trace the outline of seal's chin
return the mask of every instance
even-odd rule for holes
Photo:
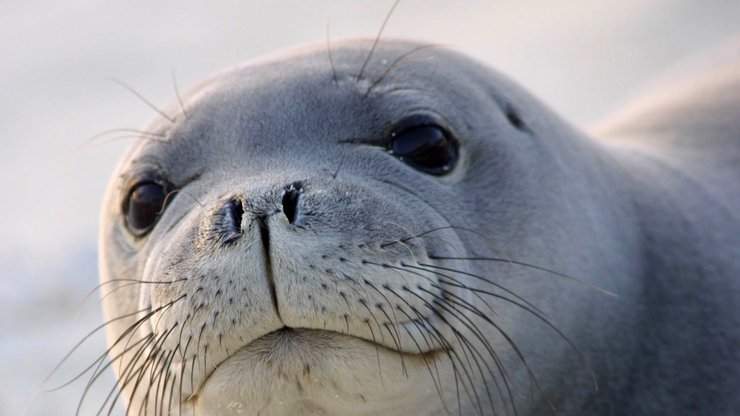
[[[422,354],[410,354],[392,350],[362,339],[329,331],[312,329],[295,329],[286,327],[263,336],[238,350],[218,366],[205,381],[198,393],[187,402],[196,414],[256,414],[267,415],[300,414],[346,415],[357,414],[396,414],[395,410],[407,407],[418,399],[420,406],[437,392],[429,380],[429,367],[441,352],[430,352]]]

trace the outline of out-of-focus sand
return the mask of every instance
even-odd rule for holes
[[[61,2],[9,0],[0,6],[0,228],[0,415],[18,415],[37,384],[73,344],[101,320],[96,298],[90,299],[76,322],[77,305],[96,284],[95,248],[99,205],[107,178],[125,146],[125,140],[74,151],[85,139],[105,130],[120,127],[140,127],[153,112],[127,92],[105,79],[112,76],[132,85],[156,103],[166,102],[174,95],[169,71],[175,66],[180,87],[185,88],[212,71],[275,49],[309,41],[325,42],[326,20],[331,20],[332,37],[374,35],[392,2],[300,1],[253,2],[232,1],[203,3],[190,0],[154,3],[137,0],[117,3],[76,0]],[[674,63],[704,51],[740,30],[740,2],[702,2],[665,0],[597,2],[582,0],[560,0],[549,2],[503,0],[454,2],[405,0],[387,25],[386,36],[410,37],[452,45],[507,72],[577,125],[588,125],[626,101],[644,83]],[[85,383],[78,383],[58,393],[40,395],[28,410],[28,415],[72,415]],[[58,382],[75,374],[104,350],[104,337],[98,335],[53,379]],[[89,405],[82,414],[94,413],[113,381],[107,373],[104,382],[90,392]]]

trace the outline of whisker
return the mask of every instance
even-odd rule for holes
[[[92,386],[99,378],[103,374],[106,369],[114,363],[114,361],[111,361],[102,368],[101,369],[100,364],[98,366],[91,376],[87,383],[82,395],[80,399],[76,410],[75,415],[79,415],[85,400]],[[119,354],[119,357],[123,357],[123,354]],[[118,382],[114,383],[114,388]],[[142,349],[146,349],[143,346]],[[103,406],[105,406],[105,402]]]
[[[516,415],[517,413],[512,394],[507,379],[506,372],[491,345],[488,343],[483,334],[472,328],[477,328],[471,321],[469,325],[465,320],[470,320],[456,308],[452,307],[458,312],[456,313],[443,305],[439,305],[469,329],[475,335],[488,351],[494,360],[502,376],[509,395],[511,405]],[[500,326],[495,323],[473,306],[466,302],[461,305],[475,313],[484,319],[496,329],[507,341],[510,344],[528,372],[530,378],[530,382],[539,389],[539,385],[534,374],[529,367],[521,351],[511,338]],[[420,273],[398,267],[388,264],[380,264],[366,261],[366,263],[386,268],[394,269],[414,274],[431,281],[433,286],[439,289],[444,293],[446,293],[443,289],[426,276]],[[555,327],[539,314],[524,306],[514,301],[508,300],[533,314],[542,320],[546,321],[550,327]],[[401,263],[405,267],[429,272],[449,278],[449,276],[430,270],[408,265]],[[495,377],[481,355],[481,357],[493,380],[496,385],[500,395],[503,396]],[[441,298],[418,285],[418,289],[431,295],[444,303],[449,305],[448,301]],[[452,330],[457,333],[457,331],[450,323],[445,321]],[[416,296],[424,302],[425,300],[412,291],[408,291]],[[568,338],[561,334],[561,336],[572,345]],[[467,289],[471,289],[462,284],[460,286]],[[507,298],[497,295],[497,297],[507,300]],[[477,359],[474,355],[472,360],[477,362]],[[563,333],[555,328],[559,334]],[[406,287],[404,290],[408,290]],[[484,381],[485,384],[485,376]]]
[[[148,356],[143,365],[145,370],[142,376],[142,381],[144,375],[148,381],[148,386],[146,386],[144,396],[140,402],[138,415],[141,415],[144,411],[148,412],[152,387],[155,381],[155,373],[157,369],[157,364],[165,354],[165,351],[158,349],[155,344],[155,349]],[[163,338],[166,334],[162,334]]]
[[[148,409],[149,400],[152,392],[152,388],[156,381],[157,385],[157,389],[155,392],[155,415],[156,413],[156,399],[158,395],[159,382],[161,381],[161,376],[166,369],[162,364],[166,358],[167,352],[161,348],[164,343],[172,332],[175,330],[178,325],[176,323],[172,328],[164,332],[160,338],[160,340],[155,343],[147,361],[148,361],[149,373],[149,384],[139,411],[140,413],[143,407]]]
[[[133,279],[112,279],[99,284],[93,289],[85,295],[78,308],[75,319],[78,318],[82,308],[87,301],[96,291],[109,284],[122,282],[127,283],[113,289],[109,292],[102,296],[98,303],[101,303],[107,296],[121,288],[127,287],[132,285],[141,284],[171,284],[188,280],[185,278],[177,279],[173,281],[163,281],[159,282],[155,281],[148,281]]]
[[[137,97],[149,107],[155,111],[172,124],[176,121],[153,104],[137,91],[125,83],[117,79],[113,78],[109,78],[109,82],[110,81],[120,86],[128,91]]]
[[[435,380],[435,374],[432,370],[427,357],[422,354],[422,359],[428,371],[434,385],[443,407],[448,414],[450,413],[442,393],[441,386],[441,380],[439,377],[439,371],[435,361],[433,361],[435,368],[437,377]],[[417,329],[422,336],[428,348],[431,346],[424,336],[420,326],[398,305],[397,309],[404,314]],[[420,345],[410,330],[404,326],[402,326],[416,347],[418,351],[423,351]]]
[[[380,325],[375,315],[368,306],[366,300],[361,298],[359,302],[368,312],[374,321],[379,330],[379,333],[381,337],[381,342],[385,343],[385,342]],[[379,351],[376,343],[376,356],[378,367],[379,377],[381,381],[381,385],[384,386],[384,383],[382,375],[380,360]],[[372,332],[372,326],[367,323],[369,330],[370,328],[372,338],[375,344],[376,340],[373,330]]]
[[[157,215],[162,214],[167,206],[171,198],[174,198],[175,194],[182,193],[188,196],[196,203],[202,208],[205,208],[204,204],[200,202],[197,198],[190,193],[181,188],[178,189],[174,189],[168,192],[165,197],[161,209],[157,213]]]
[[[128,128],[117,128],[104,131],[84,140],[83,142],[77,145],[68,152],[64,159],[64,163],[69,163],[83,150],[88,146],[92,146],[93,142],[99,138],[115,133],[133,133],[114,137],[99,144],[102,145],[109,144],[115,141],[130,138],[135,138],[143,140],[148,140],[166,142],[166,136],[161,134]]]
[[[113,361],[109,362],[106,366],[101,369],[100,367],[103,363],[102,359],[129,333],[131,334],[124,348],[124,352],[131,349],[127,347],[129,342],[137,329],[150,317],[161,311],[166,312],[167,308],[171,307],[175,303],[185,297],[183,296],[167,304],[165,304],[150,312],[138,321],[131,325],[110,347],[101,357],[98,361],[100,361],[96,369],[93,373],[78,404],[77,412],[79,412],[86,396],[90,388],[107,367],[111,366],[115,362]],[[80,376],[87,372],[89,368],[79,375]],[[124,354],[120,354],[121,357]]]
[[[468,232],[475,235],[488,242],[492,245],[495,251],[507,259],[510,259],[510,255],[502,248],[499,242],[491,238],[476,230],[465,227],[449,224],[450,225],[437,227],[426,231],[416,234],[409,233],[409,236],[401,240],[406,241],[410,239],[414,239],[425,236],[434,232],[450,229]]]
[[[117,345],[130,333],[133,337],[134,332],[151,316],[170,307],[177,302],[185,297],[184,295],[179,298],[161,306],[150,312],[130,326],[118,337],[116,341],[111,344],[107,351],[100,356],[96,361],[76,377],[65,384],[68,385],[78,379],[98,363],[96,369],[93,373],[78,403],[76,414],[79,414],[85,398],[90,388],[102,373],[101,366],[105,358],[113,349]],[[104,369],[113,364],[116,361],[112,361],[103,368]],[[124,352],[129,349],[127,342]],[[140,310],[135,313],[141,312]],[[62,388],[61,386],[56,389]],[[143,310],[149,310],[147,308]]]
[[[157,341],[158,337],[153,334],[149,334],[151,335],[144,345],[136,352],[130,361],[126,366],[116,382],[114,384],[111,390],[111,393],[117,391],[108,409],[108,416],[112,413],[116,403],[127,387],[136,376],[139,381],[143,376],[145,368],[142,366],[137,366],[138,362],[150,346]],[[109,400],[107,398],[103,405]]]
[[[404,359],[404,355],[400,346],[400,334],[398,331],[398,322],[397,318],[393,321],[390,317],[382,307],[382,303],[375,306],[385,315],[387,319],[392,325],[396,331],[397,339],[393,334],[391,330],[385,325],[384,325],[388,331],[392,339],[396,345],[400,355],[402,367],[402,371],[405,376],[408,377],[408,373],[405,364]],[[374,290],[385,300],[386,304],[391,305],[391,304],[387,297],[379,290],[368,280],[363,278],[362,281],[364,284],[370,287]],[[390,308],[394,314],[395,319],[395,313],[393,312],[393,308]]]
[[[440,307],[452,316],[470,331],[481,343],[493,360],[502,379],[507,393],[510,404],[514,411],[514,415],[518,414],[509,382],[508,381],[509,376],[503,363],[488,340],[473,321],[447,300],[431,293],[423,289],[419,289],[431,294],[435,299],[434,304]],[[484,359],[484,364],[503,402],[506,403],[504,396],[494,374]],[[494,325],[495,328],[500,331],[498,327]],[[486,378],[482,375],[484,382]],[[525,368],[528,368],[525,361]],[[475,314],[481,313],[475,309],[479,313]]]
[[[523,304],[501,295],[478,288],[472,288],[447,275],[430,270],[425,270],[455,281],[458,284],[453,284],[444,280],[440,279],[440,283],[470,291],[474,293],[484,294],[504,301],[518,307],[534,316],[553,330],[567,343],[579,357],[583,366],[589,373],[595,388],[598,390],[598,384],[595,372],[590,363],[583,353],[576,347],[575,343],[547,318],[546,314],[525,300],[515,295],[518,299],[523,301]],[[408,267],[424,270],[426,269],[405,265]],[[466,274],[466,273],[448,269],[451,271]],[[434,287],[440,287],[434,284],[433,284]],[[488,319],[486,316],[484,319]]]
[[[326,39],[328,55],[332,71],[332,77],[333,81],[336,85],[338,81],[332,52],[330,36],[330,20],[327,20],[326,27]]]
[[[188,349],[191,344],[192,336],[189,336],[185,346],[184,350],[181,350],[181,354],[182,360],[179,378],[179,383],[178,406],[178,414],[182,414],[183,392],[183,387],[184,373],[186,368],[187,362],[186,358]],[[185,324],[184,321],[182,328]],[[196,355],[194,355],[194,360]]]
[[[172,402],[174,395],[174,389],[177,379],[176,374],[170,378],[171,382],[170,386],[168,402],[167,407],[167,414],[171,413],[172,406]],[[180,347],[178,344],[173,353],[174,358],[174,353],[178,351]],[[172,358],[168,366],[168,370],[172,363]],[[160,413],[165,416],[165,414],[161,409]],[[167,377],[165,380],[165,387],[167,383]],[[169,377],[169,370],[168,375]],[[179,395],[178,398],[179,400]]]
[[[168,383],[174,380],[172,372],[170,370],[173,360],[178,351],[178,346],[170,352],[169,356],[165,359],[164,364],[163,372],[164,378],[160,375],[157,385],[157,393],[155,396],[155,403],[159,403],[159,415],[165,415],[164,411],[165,395],[167,392],[167,387]],[[172,396],[170,394],[168,401],[168,410],[171,406]],[[158,395],[160,382],[162,386],[161,393],[161,400]],[[155,416],[157,414],[155,408]]]
[[[82,344],[101,329],[112,323],[138,314],[149,309],[147,308],[140,310],[114,318],[98,326],[89,333],[72,348],[54,368],[48,376],[42,381],[41,386],[47,382]],[[56,391],[72,383],[90,369],[94,363],[89,368],[77,377],[61,386],[43,391],[44,393],[48,393]]]
[[[439,47],[443,47],[446,45],[438,44],[431,44],[429,45],[424,45],[414,48],[410,51],[405,53],[392,62],[381,75],[370,87],[366,90],[365,97],[367,97],[375,87],[379,85],[386,76],[399,65],[401,61],[411,55],[423,50],[433,48]]]
[[[155,139],[159,139],[163,140],[167,137],[165,134],[146,131],[141,130],[132,128],[115,128],[113,129],[109,129],[94,135],[85,140],[81,145],[91,142],[97,139],[113,133],[131,133],[135,134],[139,136],[144,136],[149,137]]]
[[[455,378],[456,398],[458,406],[458,415],[462,416],[462,409],[459,385],[462,383],[463,390],[469,401],[473,404],[473,397],[470,393],[464,379],[463,381],[459,369],[462,369],[471,387],[474,388],[474,384],[463,362],[455,350],[444,335],[427,319],[412,305],[402,297],[396,294],[411,310],[419,318],[418,320],[426,329],[427,325],[430,329],[429,336],[435,338],[444,348],[445,353],[448,357],[453,368],[453,373]],[[431,308],[433,314],[437,316],[439,312]],[[408,288],[402,288],[403,290],[408,291]]]
[[[375,50],[383,32],[386,25],[398,4],[400,3],[400,0],[396,0],[387,14],[380,28],[369,52],[364,62],[356,79],[357,82],[361,79],[365,69],[371,58]]]
[[[179,91],[176,78],[175,68],[173,67],[171,71],[171,75],[173,86],[179,106],[183,115],[184,115],[185,119],[188,119],[188,115],[186,111]]]
[[[478,339],[487,351],[494,361],[507,389],[510,401],[513,407],[513,396],[510,389],[508,381],[508,374],[505,369],[497,354],[484,335],[470,319],[446,300],[431,292],[419,287],[418,289],[429,294],[434,298],[433,304],[440,307],[462,324]],[[481,353],[470,345],[480,357],[483,361],[487,371],[491,377],[502,400],[505,404],[505,399],[495,376]],[[494,407],[492,398],[489,389],[486,387],[492,407]],[[485,377],[481,372],[481,376],[485,384],[487,385]],[[466,336],[465,343],[470,343]],[[515,406],[514,413],[517,414]]]
[[[455,257],[430,255],[429,258],[435,260],[448,260],[471,261],[485,261],[506,263],[530,268],[548,273],[560,277],[570,280],[596,290],[612,297],[619,297],[616,294],[591,283],[585,281],[572,276],[539,266],[515,260],[491,257]]]
[[[98,412],[99,415],[112,397],[114,398],[110,408],[108,413],[111,412],[117,398],[123,390],[123,386],[121,389],[117,389],[118,385],[122,380],[126,380],[126,373],[130,367],[134,365],[134,361],[130,361],[126,366],[122,373],[119,368],[120,379],[115,382]],[[122,353],[121,356],[140,342],[144,342],[144,344],[139,347],[133,358],[137,357],[145,351],[147,346],[156,338],[154,334],[150,333],[138,341],[130,348]],[[116,393],[115,397],[113,397],[114,393]]]
[[[444,336],[437,330],[435,326],[424,317],[417,309],[401,296],[387,286],[384,286],[384,290],[388,290],[397,297],[417,315],[422,325],[431,327],[435,338],[444,346],[453,368],[453,372],[455,372],[456,382],[456,389],[458,385],[457,378],[457,367],[454,360],[457,359],[469,383],[475,397],[475,402],[473,402],[473,398],[468,390],[467,386],[463,379],[463,387],[468,398],[473,403],[478,403],[478,409],[482,412],[482,407],[471,376],[463,362]],[[405,285],[401,288],[420,299],[426,307],[430,309],[432,313],[441,318],[446,325],[450,327],[449,323],[440,316],[438,311],[424,299],[408,289]],[[462,415],[458,388],[457,392],[458,402],[458,408]],[[459,338],[458,334],[454,334],[458,340],[462,346],[462,342]],[[468,358],[465,358],[469,366],[471,365]],[[467,353],[463,350],[463,352],[467,357]],[[451,327],[453,332],[456,330]]]
[[[433,373],[425,355],[423,358],[425,365],[429,371],[430,375],[434,384],[443,407],[448,414],[451,413],[444,398],[441,387],[441,377],[439,373],[439,369],[435,360],[431,360],[435,368],[435,372]],[[398,306],[398,310],[406,316],[409,321],[417,328],[419,333],[424,341],[428,350],[432,349],[430,341],[427,338],[425,332],[421,328],[419,323],[414,319],[402,308]],[[411,338],[419,351],[423,351],[420,346],[410,331],[404,326],[404,328]],[[389,289],[390,292],[408,305],[407,301],[393,290]],[[436,380],[434,375],[436,372]]]
[[[449,303],[449,300],[443,299],[419,285],[417,288],[421,291],[428,293],[439,301],[451,306],[458,314],[455,313],[443,305],[439,305],[464,325],[479,339],[492,357],[499,371],[502,376],[507,389],[511,404],[515,414],[517,413],[512,394],[507,379],[507,374],[503,365],[495,352],[482,333],[478,330],[476,325],[471,321],[455,307]],[[539,386],[533,373],[530,369],[519,349],[513,341],[498,324],[495,323],[481,312],[474,306],[458,297],[464,302],[459,304],[482,318],[488,323],[492,325],[499,333],[501,333],[517,354],[527,370],[531,380],[535,385]],[[406,270],[406,272],[415,274],[427,279],[427,277],[421,274],[412,271]],[[434,287],[439,289],[444,293],[449,293],[436,284],[432,283]],[[503,397],[495,378],[492,374],[492,380],[496,383],[499,394]],[[469,323],[464,322],[462,318],[465,318]],[[390,265],[386,265],[386,267],[395,267]],[[430,270],[420,269],[426,271]]]
[[[481,281],[489,284],[511,295],[534,310],[544,315],[544,313],[538,308],[514,292],[499,284],[491,281],[475,274],[435,265],[422,263],[418,263],[424,267],[418,267],[403,263],[402,266],[425,271],[448,279],[459,283],[458,280],[450,276],[433,270],[425,269],[425,267],[451,272],[475,278]]]
[[[477,404],[479,413],[484,416],[483,407],[477,392],[473,378],[469,373],[468,368],[472,371],[472,365],[469,360],[466,349],[458,331],[443,317],[439,311],[425,299],[413,291],[403,287],[403,290],[418,298],[423,304],[449,328],[462,347],[462,351],[469,366],[466,367],[457,354],[454,349],[449,350],[456,355],[463,371],[464,372],[473,392],[472,392],[475,398],[474,403],[463,380],[463,386],[465,389],[473,405]],[[431,327],[435,327],[431,323],[427,321]]]

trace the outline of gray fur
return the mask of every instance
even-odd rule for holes
[[[182,407],[174,404],[172,413],[229,414],[429,414],[536,414],[628,415],[735,414],[740,407],[737,391],[740,384],[740,168],[740,71],[738,65],[680,94],[621,119],[594,139],[567,124],[520,87],[483,65],[446,48],[428,47],[396,60],[421,45],[400,41],[381,41],[360,79],[356,79],[372,41],[334,42],[332,67],[324,45],[280,53],[217,73],[183,97],[185,112],[176,103],[163,110],[176,120],[156,119],[146,130],[166,135],[165,141],[142,138],[122,161],[111,181],[101,219],[101,280],[134,279],[165,283],[123,286],[104,300],[107,319],[185,298],[145,320],[127,346],[151,330],[158,336],[177,327],[161,344],[171,356],[172,379],[179,380],[177,349],[192,337],[186,360],[198,353],[191,387],[189,366],[183,372]],[[461,142],[461,161],[451,174],[438,178],[421,173],[389,154],[380,145],[394,123],[415,112],[434,113]],[[144,171],[159,171],[179,188],[151,234],[136,240],[126,230],[120,209],[133,181]],[[442,311],[459,336],[438,317],[427,318],[441,329],[438,339],[418,326],[392,324],[409,320],[402,316],[442,295],[439,286],[481,311],[488,321],[456,304],[468,318],[459,320]],[[219,210],[234,197],[244,202],[243,236],[227,244],[218,229]],[[523,303],[511,294],[464,273],[476,274],[517,294],[543,312],[540,318],[509,301],[441,283],[450,279]],[[282,192],[296,180],[304,184],[298,221],[291,226],[281,211]],[[416,353],[439,348],[443,337],[460,357],[455,378],[451,355],[438,352],[431,367]],[[431,257],[502,257],[557,271],[560,275],[504,262],[477,260],[438,260]],[[136,319],[112,322],[107,328],[111,345]],[[135,348],[113,367],[123,383]],[[149,383],[146,375],[129,406],[137,412]],[[151,389],[149,401],[168,407],[169,394]],[[265,246],[257,218],[268,217],[270,244]],[[496,352],[495,359],[466,322],[474,324]],[[465,337],[480,355],[470,357],[458,338]],[[178,403],[181,386],[162,379]],[[272,333],[285,325],[302,329],[292,333]],[[543,322],[547,318],[577,348]],[[534,387],[517,349],[537,381]],[[117,357],[125,345],[117,343],[110,356]],[[124,402],[133,393],[132,382],[124,390]],[[515,341],[516,350],[491,321]],[[421,264],[457,269],[450,273]],[[407,304],[395,299],[391,289],[401,294]],[[423,268],[401,270],[401,263]]]

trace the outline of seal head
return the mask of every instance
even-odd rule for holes
[[[104,300],[111,357],[123,400],[134,413],[219,415],[521,414],[528,411],[598,409],[614,406],[629,387],[620,363],[632,363],[641,346],[633,335],[614,343],[614,335],[639,333],[641,285],[634,281],[645,273],[641,218],[629,196],[636,191],[617,158],[559,119],[522,89],[484,66],[450,50],[400,41],[381,41],[364,67],[371,41],[337,43],[329,55],[325,47],[309,47],[276,54],[220,72],[165,109],[119,164],[106,194],[101,223],[101,281],[114,289]],[[600,395],[594,388],[593,374],[607,374]]]

